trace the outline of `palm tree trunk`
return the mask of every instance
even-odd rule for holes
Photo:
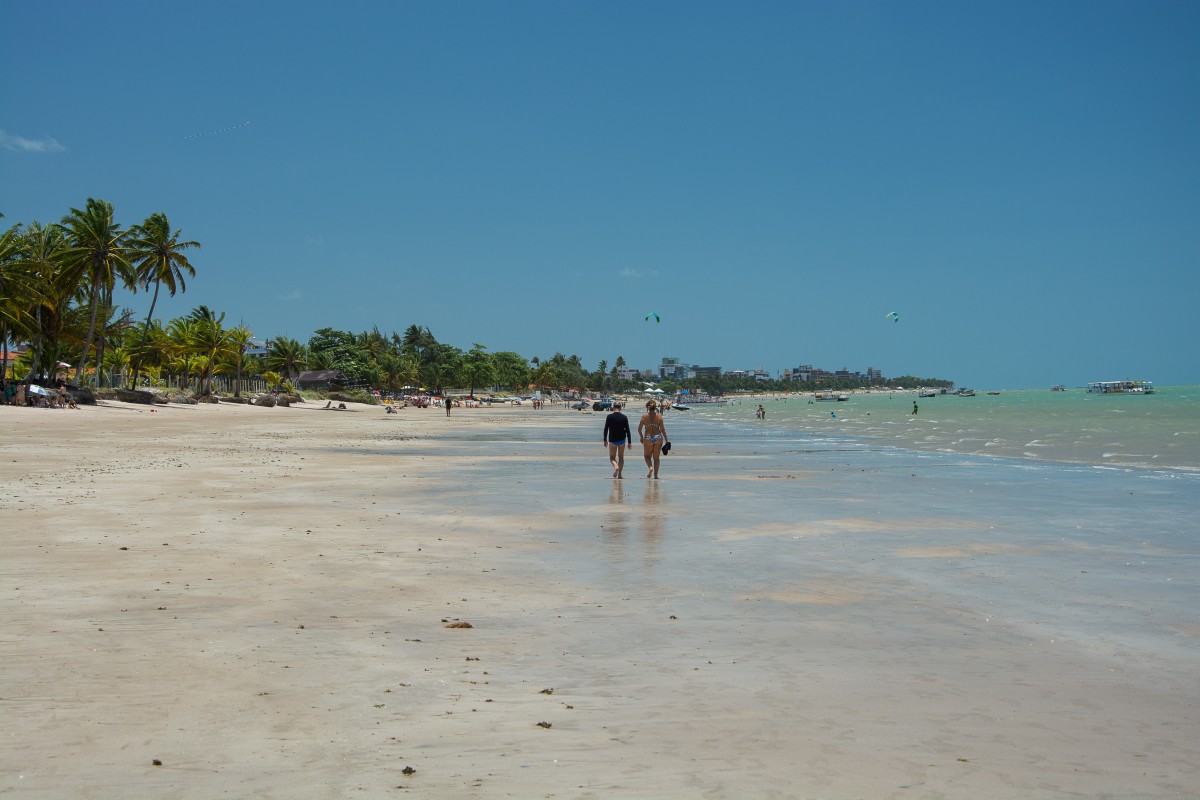
[[[99,338],[97,344],[97,365],[96,369],[97,379],[97,387],[102,386],[102,373],[104,350],[105,352],[108,337],[106,329]],[[112,290],[106,287],[104,291],[104,302],[106,310],[106,320],[111,320],[112,304]],[[111,386],[111,378],[109,382]]]
[[[136,382],[139,374],[142,357],[142,349],[147,338],[149,326],[156,303],[159,291],[161,280],[155,280],[155,290],[149,312],[144,327],[142,336],[138,347],[136,360],[133,371],[130,388],[136,390]]]
[[[31,371],[35,368],[36,364],[40,363],[41,357],[42,342],[41,321],[41,307],[39,306],[35,312],[38,332],[35,338],[34,347],[34,355],[31,364]]]
[[[99,287],[94,285],[92,293],[92,311],[87,335],[85,340],[85,344],[76,369],[76,381],[78,385],[83,386],[83,377],[87,356],[92,344],[99,303]]]

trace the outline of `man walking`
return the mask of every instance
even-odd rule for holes
[[[602,441],[608,447],[610,463],[613,468],[612,478],[622,479],[625,449],[632,448],[632,437],[628,419],[622,412],[622,403],[614,402],[612,412],[606,418]]]

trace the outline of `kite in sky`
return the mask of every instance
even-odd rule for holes
[[[899,314],[893,311],[888,313],[885,317],[885,319],[890,319],[894,322],[898,322],[900,318]]]
[[[648,322],[653,318],[656,323],[661,323],[660,315],[656,312],[652,312],[648,313],[643,321]]]

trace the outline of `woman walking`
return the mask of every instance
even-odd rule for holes
[[[647,478],[658,479],[662,448],[669,440],[666,434],[664,421],[662,415],[657,412],[657,402],[651,398],[646,405],[647,411],[641,418],[638,427],[639,437],[644,447],[644,459],[648,469]]]

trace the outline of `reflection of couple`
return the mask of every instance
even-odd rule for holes
[[[607,542],[615,546],[623,543],[631,521],[636,525],[639,519],[641,523],[642,542],[645,548],[644,559],[646,565],[651,566],[657,560],[659,547],[663,533],[666,499],[660,499],[660,484],[655,481],[647,481],[641,508],[625,511],[624,481],[614,481],[608,503],[613,507],[607,518],[604,528]]]

